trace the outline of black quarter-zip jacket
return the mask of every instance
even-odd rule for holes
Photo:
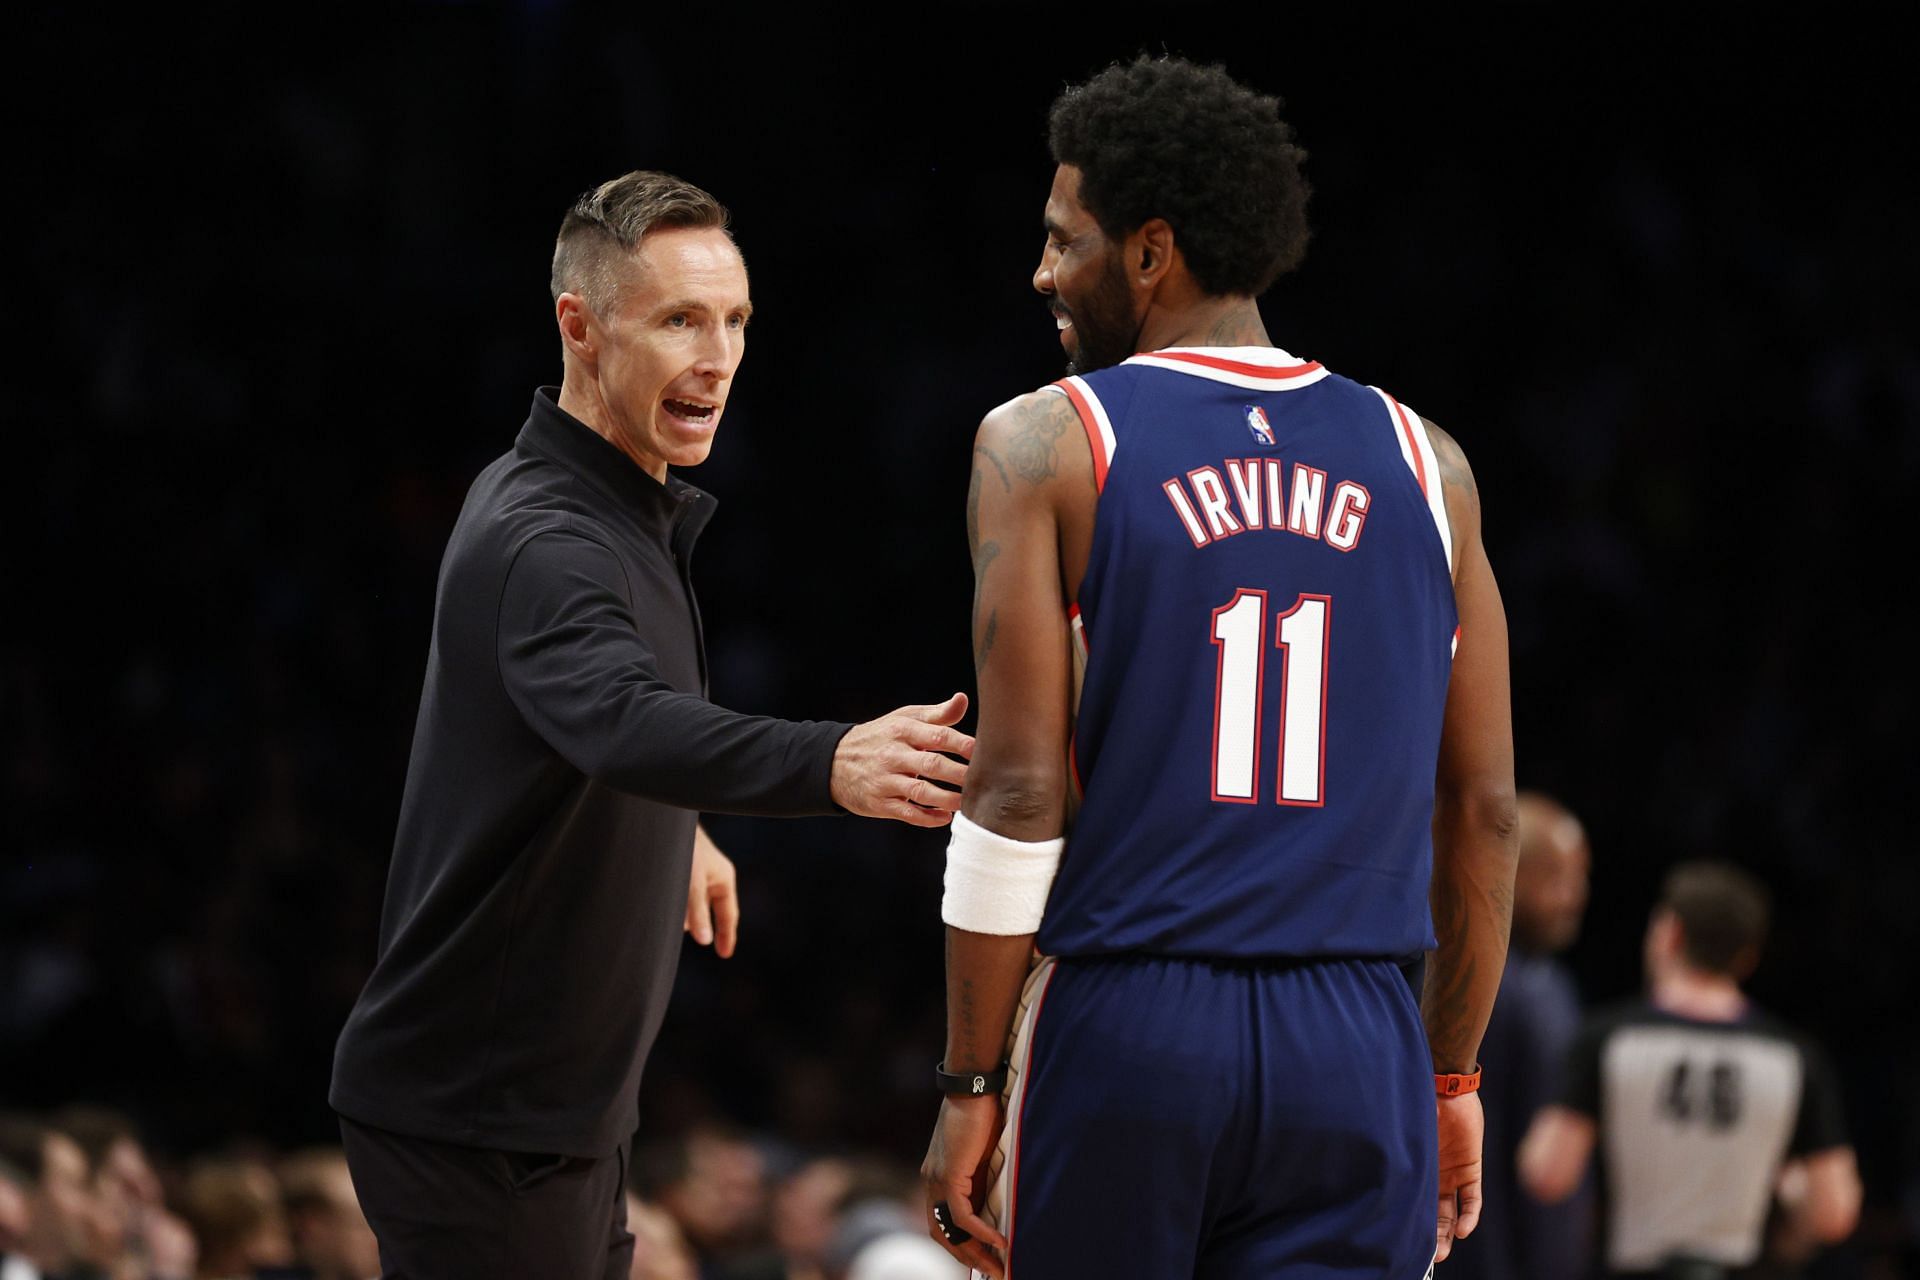
[[[376,966],[337,1043],[330,1102],[345,1117],[396,1132],[473,1146],[601,1158],[635,1130],[641,1068],[666,1010],[680,951],[697,811],[790,816],[831,813],[830,762],[847,725],[738,715],[706,700],[705,656],[688,568],[693,543],[715,510],[712,497],[675,477],[660,485],[601,436],[557,407],[554,388],[541,388],[513,449],[486,469],[470,489],[441,566],[431,644],[384,903]]]

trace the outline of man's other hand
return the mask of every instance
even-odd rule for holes
[[[996,1094],[977,1097],[949,1096],[944,1100],[921,1174],[925,1182],[928,1234],[956,1259],[995,1280],[1005,1276],[1006,1238],[979,1217],[978,1209],[986,1203],[989,1186],[987,1167],[1004,1125],[1000,1099]],[[946,1224],[972,1237],[961,1244],[950,1239],[933,1207],[944,1202],[950,1214]]]
[[[1479,1221],[1482,1201],[1482,1155],[1484,1115],[1478,1092],[1437,1099],[1439,1185],[1436,1262],[1447,1259],[1454,1239],[1469,1236]]]
[[[735,951],[740,913],[735,866],[718,848],[702,827],[696,826],[692,868],[684,928],[697,944],[714,946],[716,954],[723,958],[730,957]]]
[[[856,815],[895,819],[925,828],[947,826],[958,809],[975,739],[952,728],[967,712],[968,700],[961,692],[939,705],[908,705],[870,722],[854,726],[840,741],[833,760],[830,789],[833,802]]]

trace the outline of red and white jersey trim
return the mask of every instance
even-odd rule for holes
[[[1103,490],[1117,447],[1117,442],[1109,416],[1099,398],[1083,377],[1070,376],[1052,384],[1064,392],[1074,407],[1087,434],[1093,457],[1097,490]]]
[[[1181,347],[1140,354],[1127,359],[1124,363],[1173,371],[1251,390],[1264,391],[1292,390],[1311,385],[1328,376],[1328,371],[1317,362],[1302,361],[1277,348],[1265,347]]]
[[[1415,476],[1440,536],[1450,575],[1454,565],[1454,555],[1443,485],[1436,457],[1423,419],[1379,388],[1373,387],[1388,411],[1403,458]]]

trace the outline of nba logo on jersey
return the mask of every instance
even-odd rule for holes
[[[1276,441],[1271,424],[1266,413],[1262,407],[1255,405],[1246,405],[1245,412],[1247,424],[1253,436],[1259,443],[1269,446],[1275,445]]]

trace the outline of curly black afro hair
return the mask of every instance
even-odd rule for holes
[[[1129,64],[1114,64],[1082,85],[1068,89],[1053,103],[1048,124],[1054,162],[1082,171],[1080,198],[1110,238],[1121,238],[1155,216],[1167,220],[1196,283],[1210,295],[1259,295],[1303,258],[1308,236],[1306,209],[1310,188],[1300,169],[1306,155],[1279,114],[1281,101],[1241,86],[1219,66],[1203,67],[1179,58],[1142,56]]]

